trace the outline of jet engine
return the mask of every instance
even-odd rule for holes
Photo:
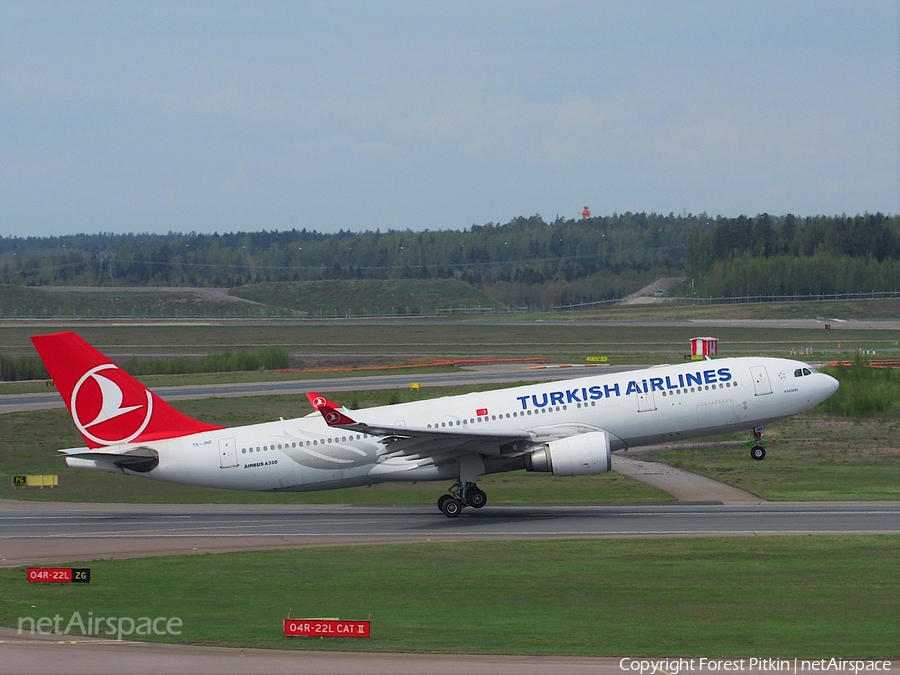
[[[597,475],[609,471],[611,466],[610,444],[608,434],[603,431],[582,434],[549,442],[544,447],[525,456],[525,462],[527,471],[550,472],[555,476]]]

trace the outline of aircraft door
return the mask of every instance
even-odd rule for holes
[[[643,412],[652,411],[657,409],[655,402],[655,398],[652,390],[647,393],[643,393],[639,392],[636,394],[637,400],[638,412]]]
[[[773,392],[771,385],[765,366],[751,366],[750,371],[753,379],[755,391],[755,395],[759,396],[769,394]]]
[[[228,439],[219,439],[219,446],[220,468],[229,468],[238,466],[238,462],[235,441],[232,437]]]

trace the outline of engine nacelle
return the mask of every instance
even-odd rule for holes
[[[530,471],[543,472],[551,472],[556,476],[594,475],[608,472],[611,467],[611,460],[609,436],[605,431],[587,433],[549,442],[544,447],[525,456],[526,469]]]

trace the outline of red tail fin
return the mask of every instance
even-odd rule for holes
[[[74,333],[64,332],[31,337],[32,341],[71,414],[76,426],[90,448],[96,448],[123,443],[150,441],[176,437],[222,428],[195,420],[177,411]]]

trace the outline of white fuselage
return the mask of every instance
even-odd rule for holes
[[[754,428],[794,415],[819,404],[837,389],[836,380],[813,370],[805,363],[787,359],[746,357],[687,362],[615,374],[608,374],[352,411],[357,422],[423,429],[481,431],[495,434],[528,435],[532,440],[521,445],[475,447],[484,460],[484,474],[523,468],[523,453],[548,441],[602,430],[608,433],[612,450]],[[423,440],[403,451],[405,440],[362,434],[328,426],[318,412],[310,416],[199,433],[183,437],[108,449],[118,452],[138,447],[154,449],[159,455],[159,465],[147,473],[121,472],[190,485],[257,491],[278,490],[297,491],[330,489],[394,481],[453,479],[460,477],[459,453],[429,453]],[[84,459],[68,458],[70,466],[108,470],[110,466]]]

